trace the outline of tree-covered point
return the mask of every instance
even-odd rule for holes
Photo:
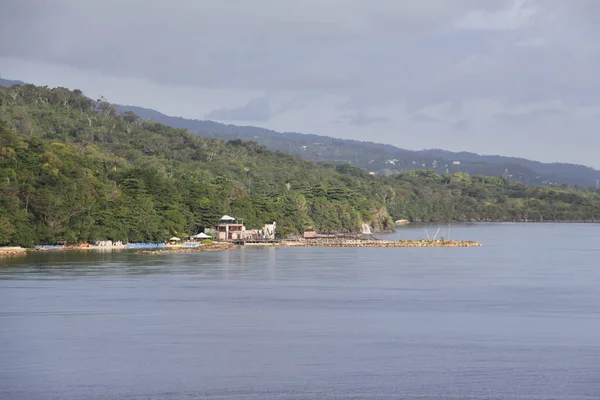
[[[521,183],[510,181],[503,177],[472,176],[462,173],[447,175],[440,175],[431,171],[408,171],[386,179],[396,197],[387,207],[393,217],[403,216],[414,221],[440,221],[444,220],[469,221],[595,221],[600,219],[600,196],[592,191],[578,191],[565,187],[528,187]]]
[[[199,227],[213,227],[223,213],[245,218],[248,227],[261,227],[264,223],[277,221],[279,235],[298,233],[309,227],[325,232],[357,232],[365,222],[375,231],[391,229],[393,219],[407,219],[415,221],[479,220],[592,220],[600,217],[600,195],[591,192],[575,191],[565,188],[530,188],[499,178],[460,174],[440,175],[430,171],[411,171],[388,177],[375,177],[354,166],[316,164],[267,149],[252,142],[213,140],[191,135],[186,131],[139,119],[132,113],[117,114],[114,108],[103,99],[92,101],[79,91],[24,85],[0,89],[0,245],[15,244],[27,246],[42,243],[95,241],[109,239],[127,241],[161,241],[173,235],[194,234]]]

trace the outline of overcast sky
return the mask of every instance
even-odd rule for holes
[[[143,0],[3,0],[0,9],[0,72],[3,78],[18,79],[42,85],[78,88],[93,98],[102,95],[112,102],[153,108],[170,115],[271,128],[280,131],[292,131],[390,143],[408,149],[437,148],[526,157],[539,160],[573,162],[600,168],[600,0]]]

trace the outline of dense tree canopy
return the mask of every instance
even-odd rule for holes
[[[92,101],[79,91],[26,85],[0,89],[0,245],[17,244],[28,246],[40,243],[95,241],[107,239],[127,241],[161,241],[172,235],[193,234],[200,227],[214,225],[224,213],[245,218],[249,227],[261,227],[264,223],[277,221],[279,235],[298,233],[310,226],[322,232],[358,231],[364,222],[377,231],[391,228],[392,218],[419,221],[462,220],[592,220],[600,217],[600,197],[597,193],[557,188],[532,188],[497,177],[471,176],[464,174],[440,175],[431,171],[410,171],[387,177],[375,177],[354,166],[317,164],[269,150],[252,142],[212,140],[190,135],[186,131],[139,119],[134,113],[117,114],[112,106],[103,99]]]

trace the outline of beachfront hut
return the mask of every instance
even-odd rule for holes
[[[178,245],[180,243],[181,239],[177,237],[173,237],[169,239],[168,244],[169,245]]]
[[[204,233],[199,233],[199,234],[192,236],[192,239],[202,240],[203,239],[209,239],[212,237]]]

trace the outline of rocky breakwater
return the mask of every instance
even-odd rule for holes
[[[282,243],[283,245],[301,247],[376,247],[380,248],[417,247],[476,247],[481,246],[481,243],[473,241],[443,241],[439,240],[435,241],[431,240],[411,241],[395,241],[373,240],[303,240],[305,241],[287,242]]]
[[[0,247],[0,257],[8,257],[21,256],[25,256],[27,253],[25,248],[19,247]]]
[[[184,247],[170,248],[162,248],[159,250],[140,250],[135,252],[135,254],[152,255],[162,254],[183,253],[209,252],[212,251],[222,251],[233,250],[239,247],[233,243],[229,243],[211,242],[213,243],[204,244],[198,247],[192,247],[188,248]]]

